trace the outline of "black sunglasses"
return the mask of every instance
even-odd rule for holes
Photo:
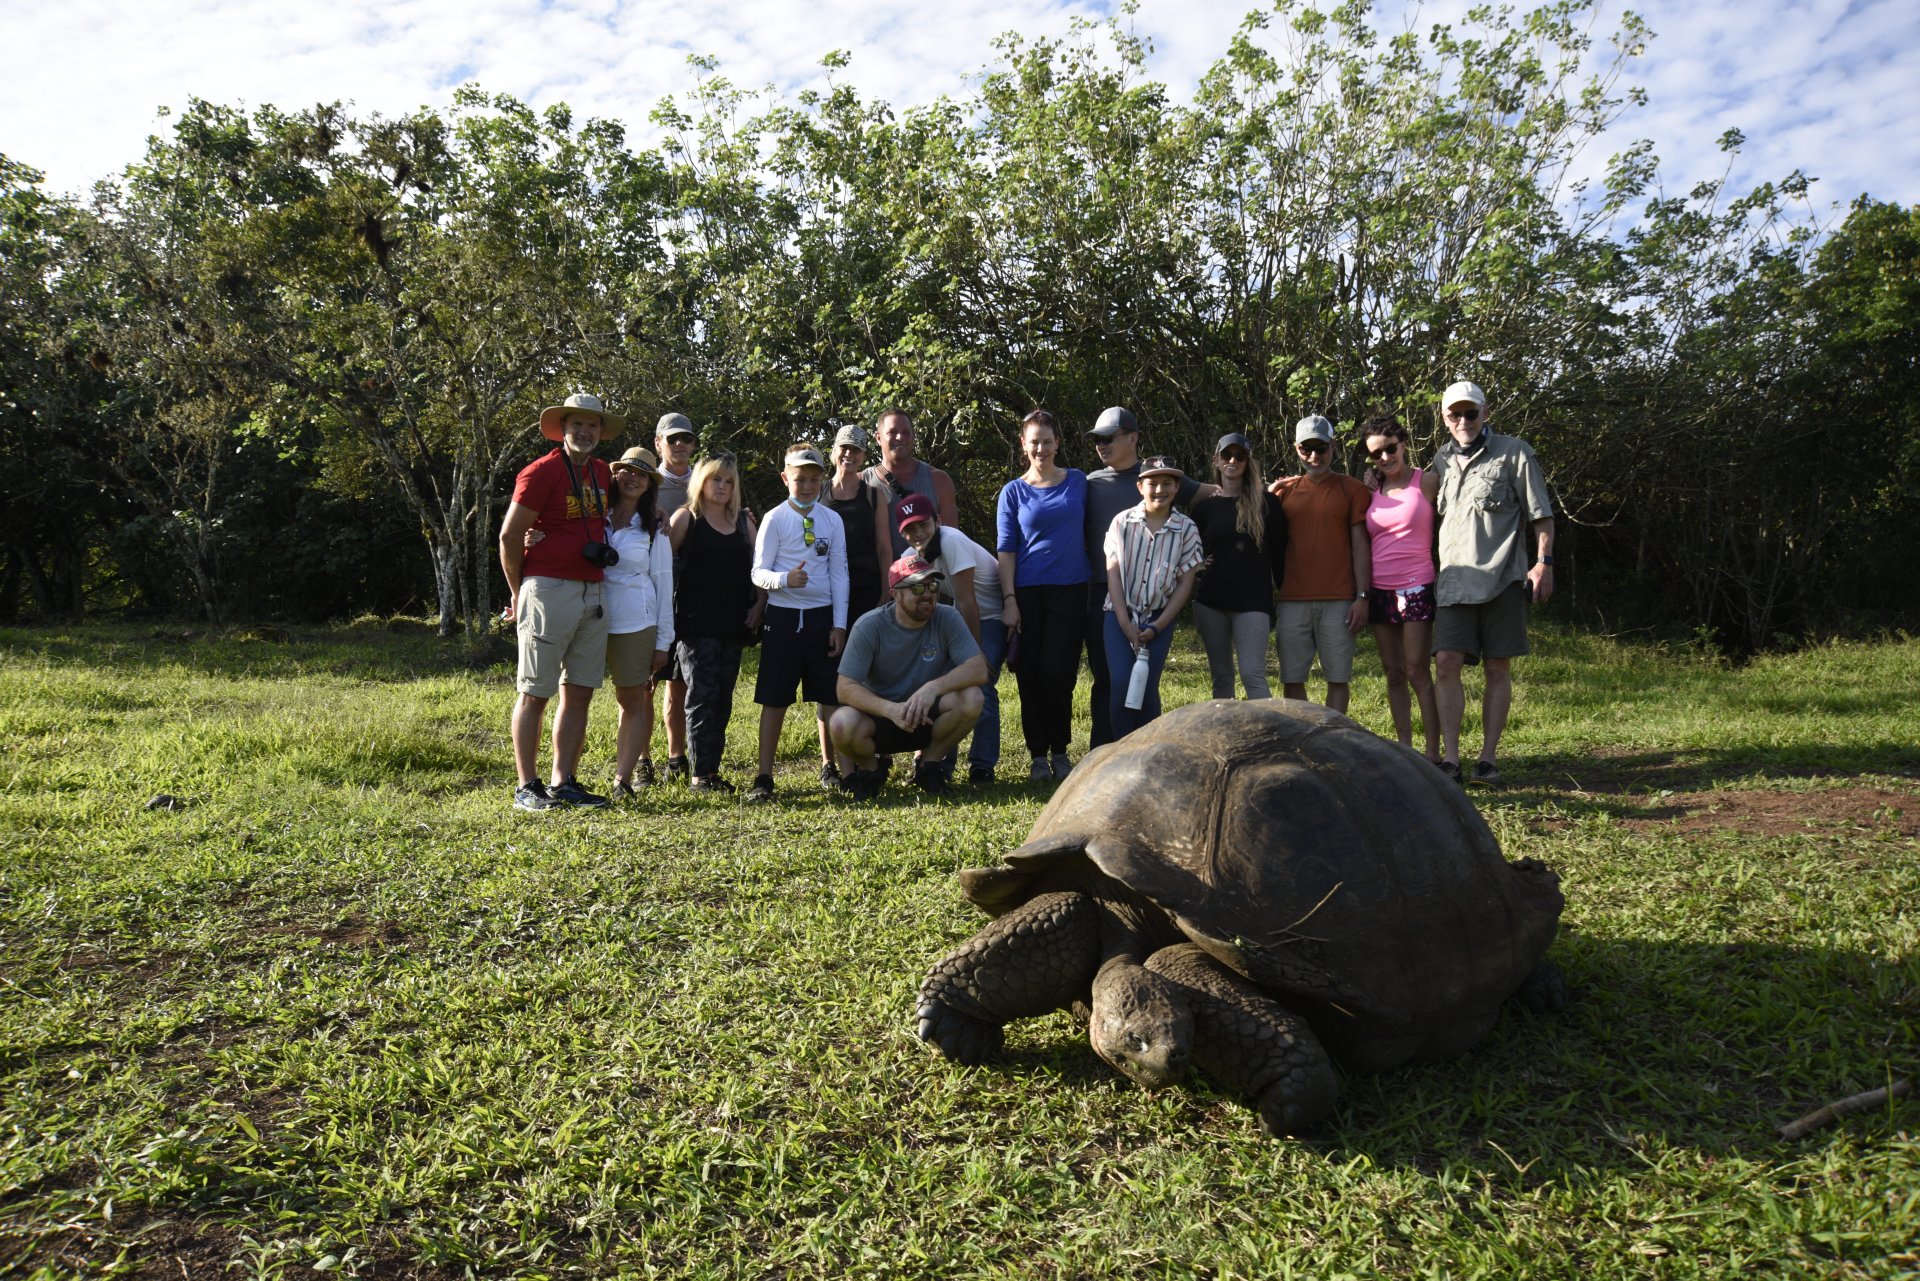
[[[1298,450],[1304,453],[1315,454],[1326,452],[1330,447],[1329,443],[1317,439],[1297,443]]]
[[[1250,455],[1245,451],[1237,449],[1229,449],[1218,456],[1224,461],[1235,461],[1244,462],[1249,460]]]
[[[1379,461],[1391,458],[1398,454],[1400,447],[1398,442],[1392,442],[1375,450],[1369,450],[1367,456],[1370,460]]]
[[[1462,409],[1448,409],[1447,413],[1451,416],[1467,422],[1471,422],[1477,420],[1482,412],[1478,406],[1469,406]]]

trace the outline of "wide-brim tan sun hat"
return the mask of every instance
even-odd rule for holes
[[[634,446],[625,451],[620,458],[611,464],[611,470],[616,473],[625,470],[633,470],[657,479],[661,474],[656,456],[648,449],[643,446]]]
[[[602,440],[609,440],[619,435],[625,428],[627,419],[609,412],[597,396],[576,392],[559,405],[549,406],[542,410],[538,425],[544,437],[551,441],[558,442],[564,439],[564,421],[569,413],[592,413],[602,420]]]

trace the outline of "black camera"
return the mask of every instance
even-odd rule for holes
[[[620,558],[617,550],[603,542],[587,541],[582,548],[582,555],[591,564],[603,570],[617,564]]]

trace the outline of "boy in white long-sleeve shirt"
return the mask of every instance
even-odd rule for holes
[[[769,592],[755,702],[760,705],[759,771],[745,799],[754,803],[774,799],[773,763],[784,718],[798,688],[801,698],[816,703],[820,721],[829,720],[837,705],[837,662],[846,637],[849,585],[844,529],[839,516],[819,500],[825,474],[823,455],[812,446],[797,442],[786,449],[782,474],[790,496],[759,525],[751,574],[754,585]]]

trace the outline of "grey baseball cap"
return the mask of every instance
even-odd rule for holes
[[[848,424],[839,428],[835,436],[833,446],[836,451],[841,447],[850,445],[866,453],[872,453],[872,439],[865,429],[855,424]]]
[[[694,436],[695,432],[690,420],[683,414],[676,412],[669,412],[659,417],[656,427],[656,434],[663,439],[669,439],[679,435]]]
[[[1334,438],[1334,430],[1330,421],[1322,415],[1314,414],[1301,419],[1296,426],[1296,445],[1311,440],[1317,440],[1331,444]]]
[[[1105,438],[1110,438],[1122,432],[1139,432],[1139,427],[1137,421],[1132,413],[1123,407],[1115,406],[1103,411],[1089,434]]]
[[[1237,446],[1251,455],[1253,451],[1249,438],[1243,433],[1235,431],[1225,434],[1219,440],[1214,451],[1216,455],[1222,454],[1229,448]]]

